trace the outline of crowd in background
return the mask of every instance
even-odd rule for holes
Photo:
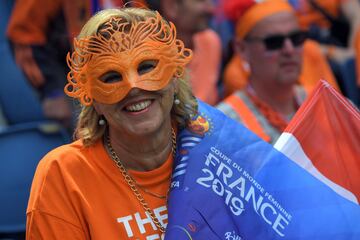
[[[127,6],[147,7],[157,10],[177,26],[179,38],[183,40],[186,46],[194,50],[194,57],[188,68],[189,77],[195,96],[211,105],[216,105],[237,90],[243,89],[246,85],[251,71],[249,63],[238,50],[235,43],[238,38],[236,31],[241,14],[236,14],[237,3],[242,9],[254,1],[240,0],[203,0],[199,1],[189,0],[175,0],[163,1],[159,0],[137,1],[114,0],[100,1],[77,0],[73,1],[65,0],[48,1],[44,0],[16,0],[7,26],[6,35],[10,42],[14,58],[41,101],[44,114],[47,118],[57,120],[70,130],[76,116],[76,104],[72,102],[64,95],[63,91],[68,71],[65,59],[74,38],[82,25],[89,17],[99,9],[112,7]],[[358,30],[360,25],[359,14],[360,9],[358,0],[340,0],[324,1],[288,0],[299,21],[301,30],[306,31],[308,39],[304,44],[304,62],[297,83],[303,86],[308,93],[318,80],[323,77],[357,105],[359,104],[359,78],[348,77],[357,75],[360,35]],[[6,116],[3,116],[2,122],[6,122]],[[323,58],[314,55],[323,55]]]
[[[14,69],[22,74],[26,80],[26,85],[34,94],[41,107],[40,111],[46,119],[53,120],[60,124],[69,134],[73,132],[80,105],[67,97],[64,92],[69,70],[66,59],[73,42],[83,25],[91,16],[101,9],[121,7],[143,7],[156,10],[169,21],[175,23],[178,38],[182,40],[186,47],[193,49],[193,58],[187,68],[186,73],[194,94],[199,99],[219,109],[232,118],[242,123],[272,145],[283,131],[306,97],[321,79],[325,79],[359,108],[360,102],[360,0],[354,0],[217,0],[50,0],[6,0],[11,6],[8,19],[2,32],[9,48],[10,58],[1,57],[3,61],[13,60],[6,63],[16,65]],[[0,92],[0,129],[11,126],[6,104],[15,100],[2,100],[5,90]],[[19,80],[9,71],[1,76],[2,82],[13,77],[12,81]],[[31,101],[25,108],[15,108],[19,112],[31,109]],[[18,94],[14,99],[23,97]]]

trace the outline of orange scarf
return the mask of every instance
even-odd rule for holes
[[[287,126],[288,125],[288,121],[284,118],[282,114],[276,111],[270,106],[266,103],[256,96],[256,94],[252,88],[248,85],[249,86],[244,89],[246,89],[246,93],[257,108],[260,111],[263,116],[265,116],[269,123],[276,129],[280,132],[283,132]],[[295,97],[294,101],[295,105],[295,109],[299,109],[299,104]]]

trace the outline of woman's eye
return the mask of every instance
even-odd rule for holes
[[[113,71],[106,73],[100,77],[100,80],[105,83],[113,83],[118,82],[122,80],[122,75],[120,73]]]
[[[149,72],[156,68],[156,67],[158,63],[158,61],[154,60],[148,60],[144,61],[139,64],[138,71],[139,75],[141,75]]]

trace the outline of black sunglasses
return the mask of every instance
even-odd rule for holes
[[[294,47],[298,47],[302,45],[305,41],[307,38],[307,32],[303,31],[296,31],[287,35],[283,35],[279,34],[271,35],[263,38],[251,37],[246,38],[246,41],[261,41],[265,44],[266,50],[278,50],[282,48],[286,39],[290,39]]]

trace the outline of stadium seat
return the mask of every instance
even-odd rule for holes
[[[1,195],[0,200],[0,240],[2,234],[20,233],[25,232],[26,210],[31,184],[36,167],[39,161],[47,152],[56,147],[70,142],[70,138],[65,130],[58,124],[51,122],[34,122],[9,126],[0,130],[0,154],[1,158],[0,165],[0,191]]]

